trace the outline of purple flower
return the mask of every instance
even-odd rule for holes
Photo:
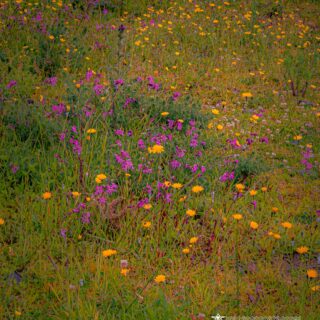
[[[90,212],[85,212],[84,214],[83,212],[81,219],[82,223],[87,224],[91,223],[90,222],[90,214],[91,216]]]
[[[262,137],[260,140],[260,142],[268,144],[269,140],[268,137]]]
[[[181,95],[181,93],[179,92],[174,92],[172,96],[173,101],[176,101]]]
[[[103,92],[104,86],[100,84],[95,84],[97,85],[94,85],[93,89],[96,95],[101,95]]]
[[[138,142],[138,147],[141,149],[145,149],[146,147],[143,140],[141,139],[139,139]]]
[[[46,78],[44,82],[47,84],[52,85],[50,86],[55,86],[57,83],[57,77],[48,77],[50,78]]]
[[[185,156],[186,150],[182,149],[178,147],[176,147],[176,156],[179,158],[183,158]]]
[[[177,168],[181,167],[181,163],[177,160],[173,160],[170,162],[170,166],[174,169],[178,169]]]
[[[232,181],[234,178],[234,171],[230,172],[225,172],[222,176],[221,175],[219,179],[221,182]]]
[[[9,83],[7,84],[7,88],[9,89],[15,86],[16,86],[17,82],[14,80],[13,80],[9,81]]]
[[[116,79],[118,80],[114,80],[114,84],[117,90],[118,90],[120,86],[124,85],[124,80],[122,79]]]
[[[71,145],[72,143],[73,147],[73,152],[79,155],[80,157],[82,150],[82,149],[81,145],[79,141],[73,138],[72,137],[69,141]]]
[[[116,130],[115,131],[115,135],[120,136],[124,136],[124,131],[122,129],[118,129]]]
[[[53,105],[52,108],[52,113],[53,111],[56,115],[60,115],[66,111],[66,108],[64,104],[60,104],[56,105]]]
[[[12,164],[10,165],[11,171],[14,175],[19,169],[19,166],[14,164]]]

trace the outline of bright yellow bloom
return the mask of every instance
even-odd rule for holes
[[[21,316],[22,314],[22,312],[17,310],[15,310],[15,316]]]
[[[235,186],[238,192],[243,192],[245,188],[246,187],[242,184],[236,184]]]
[[[236,220],[240,220],[244,217],[240,214],[233,214],[232,217]]]
[[[313,269],[309,269],[308,271],[307,269],[307,276],[310,278],[316,278],[318,277],[318,273],[317,270]]]
[[[259,225],[257,222],[253,221],[250,222],[250,227],[255,230],[258,229]]]
[[[96,130],[97,129],[91,128],[87,130],[88,135],[89,134],[93,134],[97,132]]]
[[[165,187],[170,187],[171,186],[171,182],[169,181],[165,181],[164,184]]]
[[[117,251],[112,249],[108,249],[103,251],[102,252],[103,257],[109,257],[113,255],[117,254]]]
[[[161,116],[165,116],[169,115],[169,112],[163,112],[162,111]]]
[[[262,192],[266,192],[267,191],[267,187],[262,187],[261,190]]]
[[[257,191],[255,190],[250,190],[249,192],[251,196],[255,196],[257,193]]]
[[[320,289],[320,285],[317,285],[310,288],[312,289],[310,290],[315,291],[319,291]]]
[[[0,225],[3,225],[5,222],[6,221],[2,218],[0,218]]]
[[[196,243],[198,241],[198,237],[192,237],[191,239],[190,237],[189,243],[192,244]]]
[[[243,94],[242,92],[242,97],[246,98],[250,98],[253,97],[252,93],[248,92],[244,92]]]
[[[100,180],[104,180],[108,177],[104,174],[99,174],[95,177]]]
[[[123,268],[122,270],[121,268],[121,273],[123,276],[127,276],[128,272],[129,274],[129,269],[125,268]]]
[[[75,191],[73,193],[72,191],[72,196],[75,198],[80,196],[81,194],[79,192]]]
[[[289,229],[292,228],[292,224],[289,222],[284,222],[280,224],[285,228]]]
[[[276,207],[272,207],[272,212],[276,213],[277,212],[280,210]]]
[[[95,180],[97,184],[103,183],[102,182],[102,180],[96,177]]]
[[[151,222],[149,221],[147,221],[142,224],[144,228],[150,228],[151,226]]]
[[[186,200],[187,198],[187,196],[184,196],[180,198],[179,201],[180,202],[182,202]]]
[[[280,234],[276,233],[273,233],[272,236],[276,239],[280,239],[281,238]]]
[[[191,251],[190,250],[189,248],[185,248],[181,251],[185,254],[187,254]]]
[[[172,188],[176,189],[180,189],[184,186],[180,183],[173,183],[172,186]]]
[[[201,186],[197,185],[192,188],[192,192],[197,193],[201,192],[205,189]]]
[[[211,110],[214,115],[219,115],[219,113],[220,113],[218,109],[213,109]]]
[[[296,141],[298,141],[302,139],[302,136],[301,135],[297,135],[292,138]]]
[[[156,283],[161,283],[165,282],[166,278],[164,275],[160,274],[161,275],[157,275],[154,280]]]
[[[150,210],[152,207],[153,206],[149,203],[146,204],[142,207],[147,210]]]
[[[187,215],[191,217],[195,216],[196,215],[196,211],[191,209],[188,209],[186,212]]]
[[[46,200],[51,198],[52,196],[53,195],[49,192],[46,192],[42,194],[42,198]]]
[[[220,131],[223,130],[223,125],[219,124],[219,126],[218,124],[216,128],[218,128],[216,129]]]
[[[305,246],[300,246],[302,247],[298,247],[296,250],[297,253],[302,254],[307,253],[309,250],[309,248]]]
[[[151,147],[148,147],[148,152],[151,154],[155,154],[162,153],[164,151],[164,147],[161,145],[156,144]]]

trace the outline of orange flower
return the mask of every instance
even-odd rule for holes
[[[310,278],[316,278],[318,277],[318,273],[317,270],[313,269],[309,269],[308,271],[307,269],[307,276]]]
[[[53,195],[49,192],[46,192],[42,194],[42,198],[46,200],[50,199],[52,196]]]
[[[250,227],[255,230],[258,229],[259,225],[257,222],[251,221],[250,223]]]
[[[157,275],[154,280],[156,283],[161,283],[165,282],[166,278],[165,275],[159,274],[161,275]]]

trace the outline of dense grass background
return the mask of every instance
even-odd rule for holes
[[[319,103],[320,81],[319,72],[320,42],[319,23],[320,7],[318,1],[75,1],[2,1],[0,5],[0,228],[0,319],[45,319],[202,319],[218,313],[230,316],[299,316],[303,319],[317,319],[319,312],[319,186]],[[163,145],[164,152],[154,154],[147,151],[155,144]],[[116,249],[116,255],[104,258],[103,250]],[[165,275],[165,283],[156,283],[156,275]],[[105,173],[106,179],[97,184],[96,177]],[[186,214],[188,208],[197,211],[193,218]],[[191,190],[195,186],[203,186],[203,191],[196,193]],[[298,253],[300,247],[307,247],[307,253]],[[44,192],[50,192],[51,198],[45,199]],[[198,242],[189,244],[194,236]]]

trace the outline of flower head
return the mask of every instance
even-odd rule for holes
[[[50,199],[52,196],[53,195],[49,192],[46,192],[42,194],[42,198],[46,200]]]
[[[103,257],[109,257],[113,255],[117,254],[117,251],[113,249],[109,249],[102,251],[102,253]]]
[[[192,192],[197,193],[199,193],[203,191],[205,189],[201,186],[197,185],[193,187],[192,188]]]
[[[154,280],[156,283],[161,283],[165,282],[166,278],[165,275],[159,274],[161,275],[157,275]]]

